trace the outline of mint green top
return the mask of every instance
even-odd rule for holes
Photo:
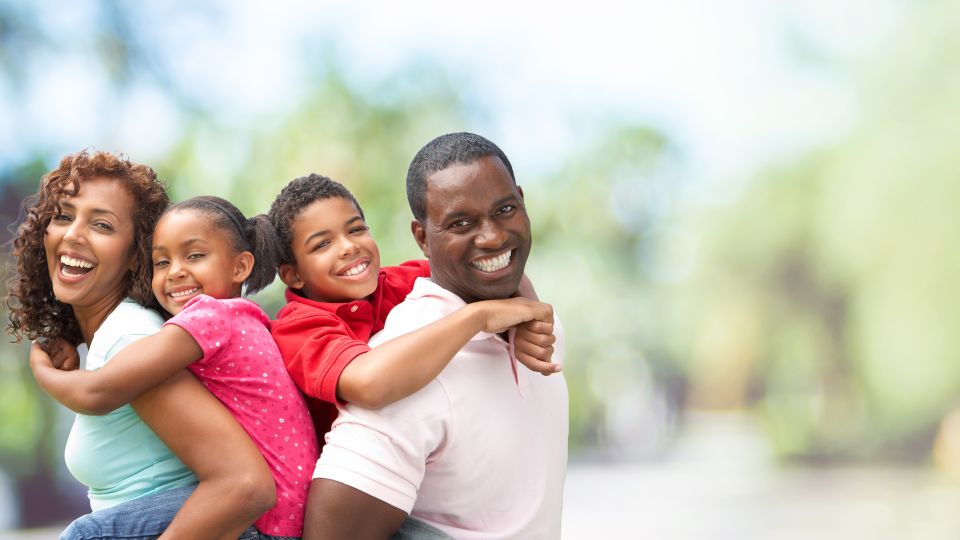
[[[66,466],[74,477],[89,488],[88,495],[94,512],[135,498],[197,483],[197,478],[166,446],[127,404],[106,415],[100,416],[77,415],[65,447]],[[163,324],[162,318],[155,312],[139,305],[130,299],[125,299],[110,314],[95,333],[86,355],[83,369],[96,370],[106,364],[115,354],[134,341],[157,332]]]

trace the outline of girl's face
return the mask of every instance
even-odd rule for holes
[[[134,204],[133,196],[120,180],[104,177],[82,180],[77,195],[67,197],[60,201],[61,212],[53,217],[45,230],[44,243],[46,259],[54,294],[59,300],[76,308],[108,307],[122,299],[126,292],[128,274],[136,268],[136,253],[134,243],[135,224],[132,215]]]
[[[236,297],[241,294],[242,285],[252,270],[253,256],[249,251],[238,252],[234,247],[229,233],[218,228],[210,216],[192,209],[185,209],[168,212],[159,221],[154,232],[152,250],[153,272],[152,286],[154,294],[162,306],[172,314],[177,314],[186,302],[201,293],[219,299]]]

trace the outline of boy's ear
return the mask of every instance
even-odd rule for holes
[[[241,284],[245,282],[251,273],[254,265],[255,259],[251,252],[247,251],[244,251],[236,257],[232,281],[237,284]]]
[[[411,230],[415,240],[423,253],[425,258],[430,259],[429,251],[429,247],[426,240],[425,230],[419,220],[415,219],[411,222]]]
[[[281,264],[278,269],[278,273],[281,279],[286,285],[292,289],[299,289],[303,288],[304,282],[297,271],[295,265],[291,264]]]

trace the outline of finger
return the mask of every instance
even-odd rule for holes
[[[552,335],[553,333],[553,323],[544,321],[533,320],[526,322],[521,325],[521,328],[528,330],[533,333],[537,334]]]
[[[515,346],[515,354],[521,354],[539,361],[546,362],[551,362],[554,351],[553,346],[541,347],[528,343],[517,343]]]
[[[545,376],[562,371],[562,366],[548,361],[542,361],[531,356],[522,354],[516,354],[517,360],[521,362],[526,367],[532,371],[539,373]]]
[[[515,339],[516,343],[527,342],[542,348],[545,348],[553,345],[557,338],[552,334],[546,334],[527,332],[518,332]]]

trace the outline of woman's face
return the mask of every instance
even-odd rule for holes
[[[59,300],[76,308],[93,307],[106,302],[114,302],[125,294],[127,274],[136,266],[136,252],[134,244],[133,196],[119,180],[105,177],[96,177],[81,182],[78,194],[60,200],[61,213],[53,217],[46,229],[44,239],[46,258],[54,293]]]

